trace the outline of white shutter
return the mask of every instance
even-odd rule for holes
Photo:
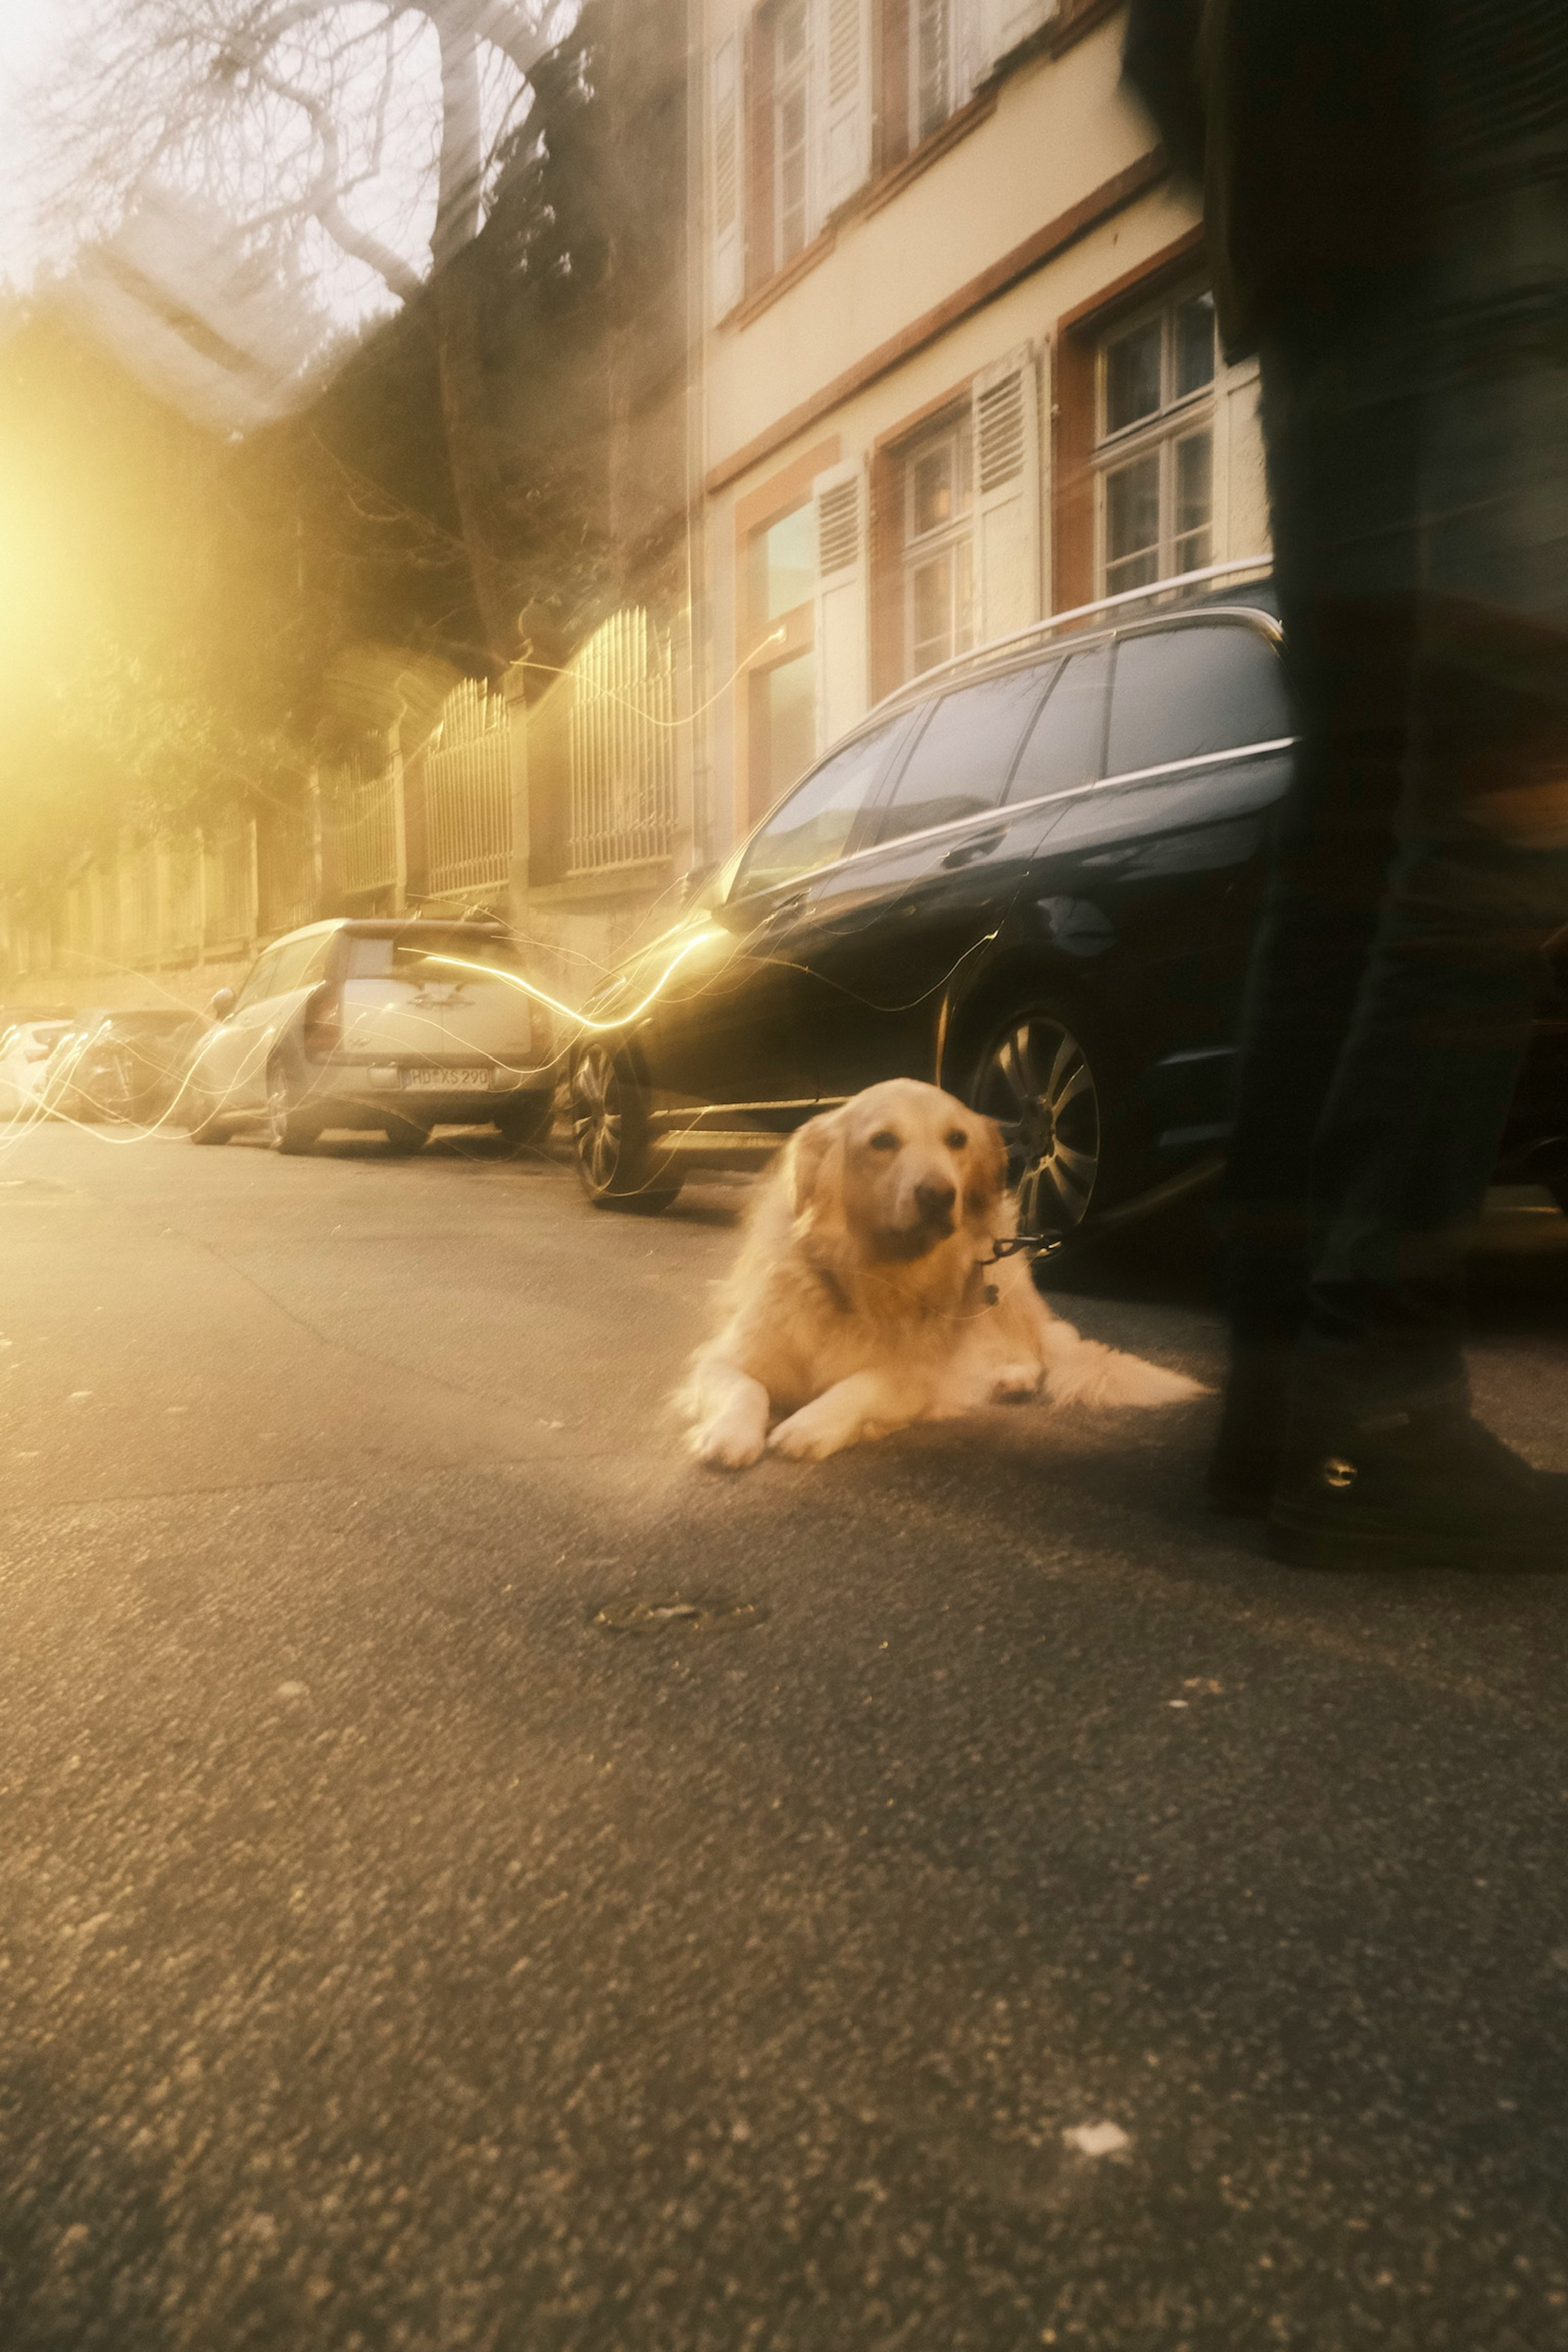
[[[1037,366],[1032,348],[1024,346],[976,377],[972,392],[974,486],[976,642],[988,644],[1039,618],[1039,431]]]
[[[872,154],[871,58],[871,0],[817,0],[815,26],[815,63],[821,143],[820,180],[822,217],[831,213],[864,184],[870,175]]]
[[[858,460],[830,467],[812,484],[817,553],[815,623],[817,725],[817,747],[819,753],[864,716],[868,703],[868,631],[866,488],[864,467]]]
[[[741,301],[744,287],[742,190],[742,115],[738,40],[731,33],[718,45],[712,58],[710,90],[712,266],[713,317],[721,319]]]
[[[1058,14],[1059,0],[963,0],[978,17],[975,79],[983,79],[997,63]]]

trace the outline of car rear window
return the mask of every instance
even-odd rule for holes
[[[1258,630],[1235,622],[1190,625],[1126,638],[1118,643],[1106,773],[1114,776],[1285,738],[1291,730],[1280,665],[1273,644]]]
[[[431,960],[450,957],[457,965],[476,965],[510,974],[521,969],[518,952],[510,940],[500,934],[458,932],[422,925],[416,930],[384,936],[350,935],[347,941],[346,977],[352,980],[395,978],[416,982],[437,969]]]
[[[876,812],[873,837],[883,842],[984,813],[999,804],[1026,726],[1060,661],[986,679],[956,689],[938,699],[886,802]]]

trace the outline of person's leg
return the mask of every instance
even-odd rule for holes
[[[1495,185],[1484,196],[1489,233],[1455,239],[1453,262],[1436,268],[1421,434],[1422,598],[1415,658],[1409,775],[1386,901],[1313,1146],[1312,1191],[1324,1220],[1297,1370],[1292,1456],[1274,1517],[1274,1549],[1298,1560],[1441,1559],[1472,1566],[1568,1561],[1568,1526],[1561,1502],[1470,1418],[1464,1373],[1463,1265],[1490,1178],[1542,983],[1544,942],[1568,918],[1568,197],[1543,213],[1531,183],[1522,209]],[[1533,274],[1541,299],[1521,297]]]
[[[1405,778],[1415,611],[1415,433],[1399,344],[1385,338],[1375,366],[1363,362],[1354,323],[1309,323],[1263,353],[1264,410],[1278,588],[1299,740],[1295,774],[1272,838],[1271,866],[1248,976],[1222,1216],[1224,1300],[1231,1332],[1232,1372],[1207,1485],[1214,1502],[1235,1510],[1267,1508],[1283,1435],[1288,1354],[1306,1313],[1308,1275],[1321,1235],[1310,1186],[1314,1139],[1364,973],[1396,842],[1395,820]]]

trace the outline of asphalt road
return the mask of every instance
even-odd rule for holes
[[[564,1166],[439,1143],[411,1163],[364,1144],[303,1159],[51,1127],[1,1144],[0,1533],[0,2344],[22,2352],[1017,2352],[1037,2345],[1212,2352],[1547,2352],[1568,2344],[1568,1580],[1322,1578],[1275,1569],[1195,1500],[1212,1404],[1092,1422],[1015,1410],[728,1481],[686,1465],[663,1402],[732,1244],[738,1186],[696,1189],[660,1223],[593,1214]],[[1568,1224],[1521,1210],[1481,1278],[1476,1380],[1489,1417],[1542,1463],[1568,1468]],[[1178,1251],[1084,1273],[1069,1310],[1088,1328],[1212,1377],[1217,1345],[1200,1269]]]

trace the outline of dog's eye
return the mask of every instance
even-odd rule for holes
[[[880,1130],[869,1139],[869,1148],[874,1150],[888,1152],[900,1149],[900,1139],[891,1130]]]
[[[968,1140],[967,1132],[953,1129],[945,1138],[946,1147],[957,1152],[966,1148]]]

